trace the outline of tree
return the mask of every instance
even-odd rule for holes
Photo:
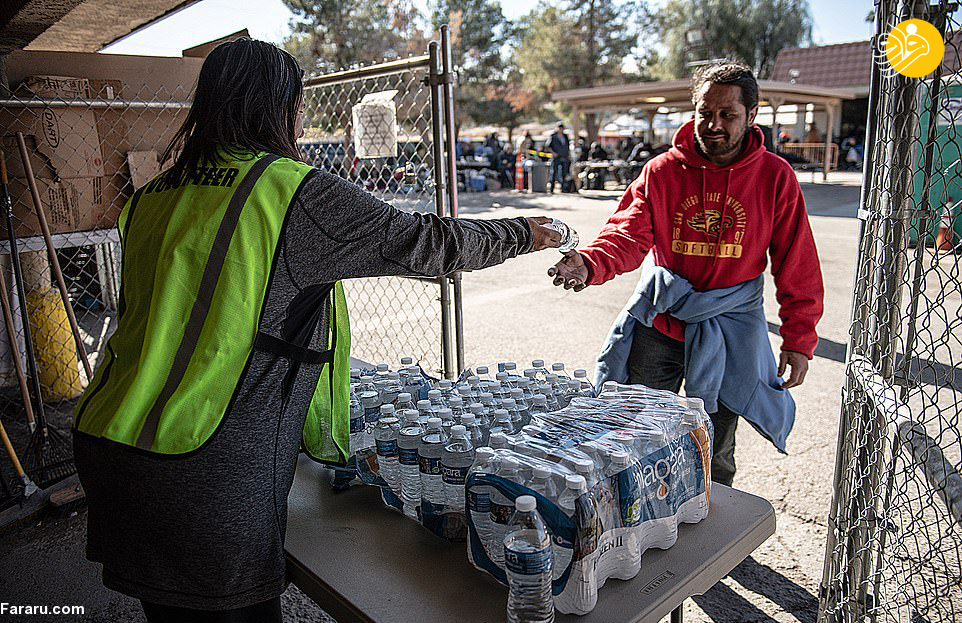
[[[785,47],[794,47],[810,42],[812,22],[808,0],[668,0],[658,18],[662,44],[667,50],[658,73],[663,78],[682,78],[691,74],[691,63],[716,58],[725,58],[742,62],[750,66],[759,78],[766,78],[771,73],[778,52]]]
[[[456,125],[458,130],[462,122],[516,125],[515,118],[517,114],[505,97],[510,87],[508,80],[508,67],[504,60],[504,52],[510,33],[510,24],[503,14],[499,2],[492,0],[438,0],[432,3],[432,21],[436,31],[445,23],[449,26],[453,64],[459,80],[455,89]]]
[[[427,42],[420,25],[422,16],[411,0],[282,0],[295,16],[291,21],[292,35],[284,41],[284,47],[298,59],[309,73],[321,74],[363,64],[371,64],[390,59],[425,53]]]
[[[638,1],[592,0],[568,0],[560,4],[543,4],[521,21],[525,34],[518,47],[516,57],[524,87],[534,93],[540,102],[545,102],[553,91],[563,89],[580,88],[623,83],[629,78],[624,69],[625,62],[632,54],[637,43],[639,28],[648,20],[644,5]],[[597,135],[597,121],[592,113],[586,116],[586,127],[590,140]]]

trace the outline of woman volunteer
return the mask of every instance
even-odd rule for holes
[[[344,180],[301,163],[295,141],[301,134],[302,72],[290,55],[267,43],[242,38],[217,47],[203,63],[190,112],[164,157],[175,155],[174,166],[134,193],[120,217],[123,276],[117,329],[107,344],[104,358],[75,412],[75,456],[89,504],[87,558],[103,564],[104,585],[141,600],[149,621],[280,621],[280,595],[287,585],[283,547],[288,496],[300,447],[317,460],[340,464],[348,452],[349,364],[350,332],[341,279],[387,275],[431,276],[492,266],[521,253],[559,246],[558,234],[540,225],[549,219],[525,218],[478,221],[402,213]]]

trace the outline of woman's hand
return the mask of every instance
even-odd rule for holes
[[[561,234],[555,230],[542,226],[547,223],[550,223],[552,219],[547,217],[527,217],[526,220],[532,232],[533,240],[532,251],[540,251],[549,248],[559,248],[561,240]]]

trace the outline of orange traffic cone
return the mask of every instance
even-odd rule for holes
[[[515,190],[520,192],[524,190],[524,175],[523,158],[524,160],[523,150],[519,149],[516,161],[515,176]]]
[[[935,247],[935,251],[950,251],[954,250],[953,237],[952,208],[955,207],[950,204],[946,205],[936,238]]]

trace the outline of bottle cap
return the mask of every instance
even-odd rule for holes
[[[460,406],[463,405],[463,397],[459,395],[453,395],[448,399],[450,404],[452,405],[456,405]]]
[[[397,397],[398,401],[403,402],[410,402],[412,398],[411,394],[407,392],[401,392],[403,393],[399,393]]]
[[[360,376],[360,370],[361,369],[352,367],[351,369],[350,367],[350,376],[356,378]]]
[[[477,375],[472,375],[467,378],[467,382],[471,385],[474,385],[480,383],[480,379]]]
[[[484,366],[478,366],[475,370],[479,376],[488,374],[488,367]]]
[[[504,410],[508,410],[512,409],[516,407],[516,402],[513,398],[508,398],[502,401],[502,405],[504,408]]]
[[[505,409],[495,409],[494,414],[495,418],[498,419],[505,418],[505,419],[509,418],[509,414],[507,410]]]
[[[535,510],[537,505],[535,498],[531,496],[524,495],[518,497],[515,501],[516,510],[523,512],[530,512]]]
[[[572,462],[574,462],[576,470],[581,473],[590,473],[594,468],[594,462],[588,459],[576,459]]]
[[[559,378],[557,374],[550,373],[546,376],[547,382],[552,383],[557,382],[558,378]]]
[[[477,420],[476,416],[473,414],[466,414],[462,415],[461,419],[465,426],[472,425],[476,424]]]
[[[438,410],[439,419],[444,420],[449,420],[453,419],[453,414],[451,408],[442,408]]]
[[[393,404],[385,404],[380,406],[379,412],[383,415],[387,414],[388,415],[395,413],[395,408]]]
[[[538,375],[539,371],[535,369],[526,369],[523,373],[525,378],[533,379]]]
[[[379,418],[379,425],[385,425],[392,426],[399,423],[398,418],[393,416],[383,416]]]
[[[517,402],[518,398],[523,397],[523,390],[520,388],[514,388],[510,390],[510,394],[515,401]]]
[[[405,420],[417,420],[419,416],[418,411],[411,409],[406,410],[402,410],[402,415]]]
[[[440,389],[449,389],[453,386],[453,382],[448,379],[444,379],[439,381],[438,385]]]
[[[586,370],[582,369],[575,369],[574,374],[575,378],[587,378],[587,374]]]
[[[564,364],[559,362],[551,364],[551,370],[555,372],[561,371],[564,370]]]
[[[469,409],[472,413],[477,414],[482,413],[484,409],[484,405],[480,403],[473,403],[469,405]]]
[[[409,357],[402,357],[399,362],[403,365],[412,365],[413,363],[413,358]]]
[[[428,396],[429,400],[433,400],[435,398],[440,398],[441,394],[440,390],[434,389],[433,389],[428,392]]]
[[[544,366],[544,360],[536,359],[537,360],[532,360],[531,364],[533,368],[543,368]],[[535,373],[538,370],[534,370]]]
[[[381,363],[377,364],[376,369],[379,372],[385,372],[389,370],[389,368],[388,364],[384,363]]]
[[[566,488],[572,489],[576,491],[587,491],[587,483],[584,477],[580,475],[567,475],[565,479],[566,483]]]
[[[615,451],[610,454],[611,461],[614,465],[621,466],[627,466],[630,460],[628,453],[621,451]]]
[[[550,478],[551,470],[544,466],[538,465],[533,468],[532,472],[534,477],[543,479]]]
[[[462,425],[454,425],[451,429],[452,435],[466,435],[466,427]]]
[[[369,375],[365,375],[360,377],[360,381],[363,383],[368,383],[373,382],[373,376]]]
[[[483,392],[480,396],[481,402],[483,403],[487,401],[491,401],[494,399],[494,395],[492,393],[488,392]]]
[[[547,399],[546,395],[541,394],[537,394],[533,396],[533,402],[534,404],[543,406],[546,405]]]
[[[504,370],[507,371],[511,371],[516,370],[517,366],[515,362],[506,362],[504,365]]]
[[[568,387],[577,389],[580,388],[580,383],[581,382],[576,379],[569,379],[567,383]]]
[[[506,380],[509,376],[507,372],[499,372],[496,374],[496,378],[499,382],[500,381]]]

